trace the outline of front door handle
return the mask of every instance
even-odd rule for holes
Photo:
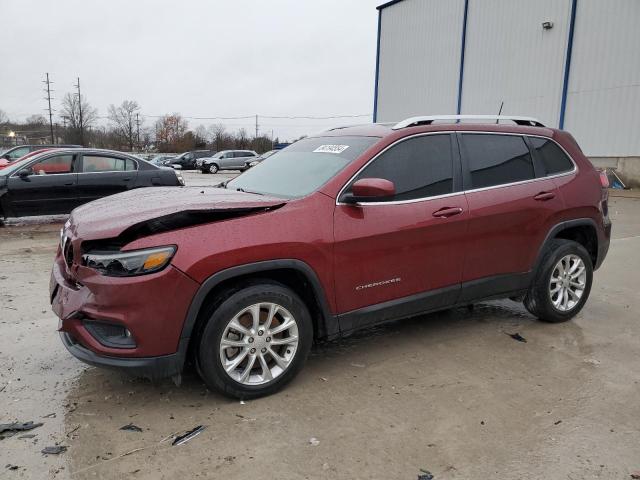
[[[73,186],[74,184],[74,182],[70,182],[68,183],[64,183],[64,186]]]
[[[552,199],[555,198],[555,193],[551,192],[541,192],[533,197],[535,200],[540,201],[547,201]]]
[[[432,213],[434,217],[446,218],[460,214],[464,211],[461,207],[444,207]]]
[[[129,177],[121,179],[125,182],[127,182],[131,180],[131,177]]]

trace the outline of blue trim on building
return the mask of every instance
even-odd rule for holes
[[[392,0],[390,1],[380,5],[377,7],[375,8],[380,11],[385,8],[389,7],[395,4],[402,2],[404,0]]]
[[[577,7],[577,0],[572,0],[571,13],[567,46],[564,73],[560,110],[559,125],[560,130],[564,128],[565,115],[568,91],[571,61],[574,35],[575,23]]]
[[[464,9],[462,35],[461,47],[460,64],[459,74],[458,91],[457,108],[456,113],[461,115],[462,95],[465,57],[467,24],[468,12],[469,0],[465,0]]]
[[[381,22],[382,10],[378,8],[377,42],[376,59],[375,75],[374,94],[373,117],[373,122],[374,124],[377,120],[378,89],[379,73],[380,50],[381,32]]]

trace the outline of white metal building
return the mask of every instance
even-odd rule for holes
[[[564,128],[574,135],[588,156],[599,159],[596,163],[616,167],[629,178],[640,180],[640,0],[395,0],[379,6],[377,66],[375,84],[374,121],[382,122],[399,120],[414,115],[447,114],[497,114],[502,106],[502,114],[534,116],[549,126]]]

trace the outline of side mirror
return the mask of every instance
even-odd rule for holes
[[[6,154],[2,155],[2,158],[7,159],[5,160],[11,161],[11,156],[9,154]]]
[[[379,178],[365,178],[355,182],[351,187],[351,193],[344,196],[342,200],[348,203],[355,204],[360,202],[375,201],[383,199],[395,195],[395,187],[394,183],[388,180]]]
[[[18,176],[21,178],[25,178],[31,175],[32,175],[32,171],[28,168],[24,168],[18,172]]]

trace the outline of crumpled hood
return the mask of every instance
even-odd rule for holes
[[[133,238],[169,230],[228,218],[279,207],[287,203],[284,199],[212,187],[150,187],[148,188],[136,189],[99,199],[79,207],[73,211],[66,227],[73,237],[85,240],[91,240],[115,238],[124,233],[130,233]]]

